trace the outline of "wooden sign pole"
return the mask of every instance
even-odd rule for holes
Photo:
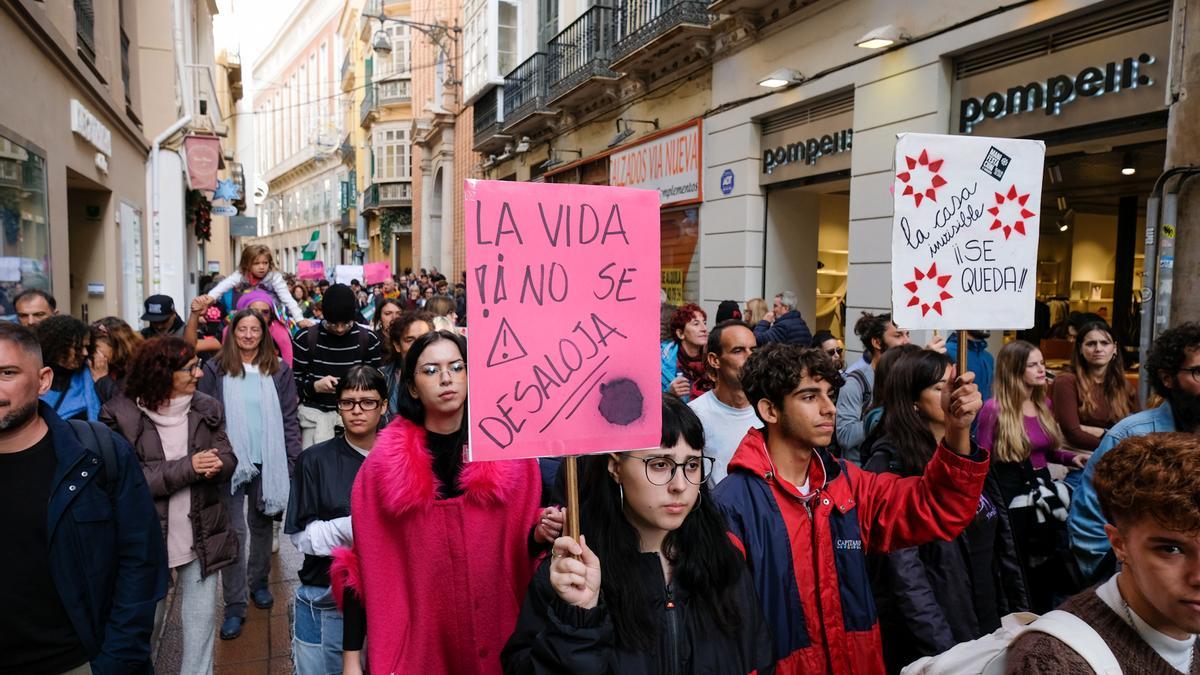
[[[958,330],[958,337],[957,368],[957,375],[960,377],[967,372],[967,357],[968,349],[967,345],[968,335],[968,331],[964,330]]]
[[[578,541],[580,536],[579,497],[577,463],[575,456],[569,456],[565,459],[566,481],[567,520],[564,534]]]

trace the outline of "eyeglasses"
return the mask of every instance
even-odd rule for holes
[[[1190,374],[1194,382],[1200,383],[1200,366],[1195,367],[1179,369],[1178,373],[1179,372],[1185,372]]]
[[[354,321],[349,321],[347,322],[326,322],[327,327],[333,330],[347,330],[354,326]]]
[[[182,368],[176,369],[175,372],[190,374],[195,373],[193,372],[201,368],[200,362],[198,360],[186,365]]]
[[[417,373],[426,377],[436,377],[444,372],[449,373],[452,377],[465,373],[466,367],[465,361],[457,360],[443,368],[435,364],[426,364],[417,368]]]
[[[691,457],[681,464],[668,457],[656,456],[646,458],[626,455],[622,455],[622,459],[635,459],[644,462],[647,480],[653,485],[662,486],[668,485],[674,478],[679,467],[684,467],[684,477],[689,483],[700,485],[706,482],[711,474],[715,461],[714,457],[707,456]]]
[[[383,405],[383,401],[379,399],[361,399],[357,400],[347,399],[339,399],[336,404],[338,410],[345,412],[352,411],[356,406],[365,412],[370,412],[378,409]]]

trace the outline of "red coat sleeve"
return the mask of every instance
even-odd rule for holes
[[[959,535],[975,516],[989,466],[987,455],[981,460],[960,456],[940,444],[922,476],[905,478],[889,473],[869,473],[847,465],[854,490],[864,542],[871,553],[885,553],[938,540],[949,540]]]

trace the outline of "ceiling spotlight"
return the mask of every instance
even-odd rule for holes
[[[889,47],[908,38],[898,27],[889,24],[875,28],[865,34],[855,42],[855,46],[866,49],[879,49]]]
[[[528,136],[522,136],[517,145],[514,149],[514,152],[519,154],[524,153],[528,151],[530,147],[530,140]]]
[[[1057,196],[1057,202],[1058,211],[1063,212],[1067,210],[1067,199],[1063,196]]]
[[[1121,173],[1126,176],[1133,176],[1136,172],[1136,168],[1134,164],[1134,160],[1133,153],[1125,153],[1122,164]]]
[[[1069,230],[1069,224],[1064,220],[1059,220],[1059,232],[1065,232]]]
[[[803,75],[794,69],[782,68],[773,72],[758,82],[758,85],[770,89],[776,89],[784,87],[788,85],[798,83],[803,81]]]
[[[1047,167],[1047,170],[1051,184],[1061,184],[1063,180],[1061,166],[1058,164],[1052,164]]]

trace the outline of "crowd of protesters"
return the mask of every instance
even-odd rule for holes
[[[147,297],[141,331],[112,316],[88,325],[59,311],[52,295],[31,289],[15,297],[13,322],[0,324],[0,534],[20,554],[0,557],[10,580],[0,632],[0,673],[145,673],[153,670],[170,591],[181,611],[183,672],[212,673],[216,640],[241,637],[249,605],[291,604],[293,661],[296,673],[901,673],[1072,673],[1088,673],[1109,662],[1128,673],[1194,672],[1200,601],[1200,323],[1181,323],[1158,336],[1140,369],[1154,396],[1141,402],[1112,329],[1096,316],[1075,317],[1071,361],[1054,372],[1038,345],[977,331],[917,346],[889,315],[863,314],[854,325],[863,357],[849,364],[842,340],[827,330],[810,331],[794,293],[720,305],[712,319],[699,305],[663,306],[660,352],[662,432],[659,448],[592,456],[579,461],[581,537],[564,536],[564,477],[553,463],[528,460],[465,463],[468,401],[465,287],[432,270],[406,271],[374,285],[300,281],[279,272],[267,247],[249,246],[234,274],[207,282],[184,316],[168,295]],[[273,598],[267,580],[278,530],[304,555],[293,597]],[[1010,614],[1032,611],[1046,616],[1019,631]],[[956,368],[957,350],[966,349],[967,371]]]

